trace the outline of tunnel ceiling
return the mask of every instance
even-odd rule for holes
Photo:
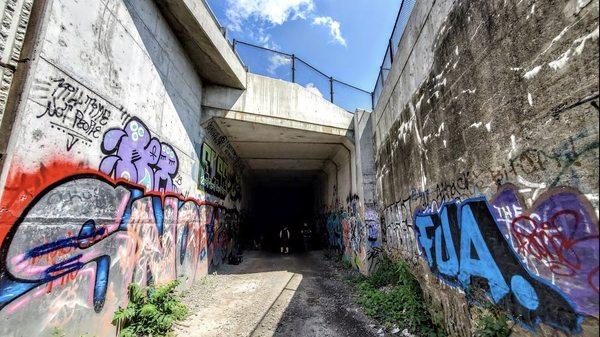
[[[310,131],[243,121],[229,119],[215,118],[217,124],[234,148],[237,154],[247,165],[249,169],[258,172],[277,170],[285,172],[298,171],[319,172],[335,155],[340,149],[344,148],[343,142],[346,137]]]

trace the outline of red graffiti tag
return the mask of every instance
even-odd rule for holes
[[[0,243],[3,243],[13,225],[22,215],[25,209],[35,197],[52,185],[71,176],[86,174],[101,178],[114,184],[121,183],[126,183],[128,186],[137,188],[145,191],[144,196],[156,196],[160,197],[163,203],[167,197],[174,197],[183,202],[192,201],[199,205],[206,205],[218,208],[224,208],[221,204],[184,196],[176,192],[154,191],[155,190],[148,191],[146,187],[123,178],[114,178],[104,173],[90,167],[84,163],[77,163],[69,162],[67,159],[57,158],[48,163],[40,164],[39,168],[35,170],[24,170],[20,164],[14,164],[10,170],[6,182],[0,203]]]
[[[42,191],[52,184],[62,179],[66,176],[72,175],[78,173],[93,173],[97,174],[97,170],[90,169],[82,164],[75,164],[64,160],[58,159],[46,164],[41,164],[38,170],[28,172],[23,170],[19,165],[14,165],[9,172],[0,204],[0,242],[3,242],[11,227],[22,214],[27,205]]]
[[[528,255],[543,262],[549,266],[551,272],[557,275],[570,277],[575,275],[578,271],[582,269],[582,257],[578,255],[575,249],[577,245],[589,240],[599,240],[599,235],[592,235],[576,237],[581,221],[580,215],[575,210],[562,210],[557,212],[546,221],[540,223],[535,219],[527,215],[523,215],[515,218],[512,222],[512,234],[516,241],[518,252],[523,255]],[[588,275],[588,282],[598,291],[598,286],[593,283],[593,276],[599,272],[597,268]]]

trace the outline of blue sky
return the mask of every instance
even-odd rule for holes
[[[292,53],[308,62],[326,74],[369,91],[373,89],[392,28],[402,0],[206,0],[222,25],[228,29],[228,37]],[[263,54],[262,59],[268,59],[271,64],[261,64],[262,68],[282,76],[281,71],[286,71],[286,59],[279,60],[281,67],[277,67],[277,59]],[[306,82],[314,82],[318,89],[324,84],[306,78]],[[242,59],[248,59],[247,55],[242,55]],[[243,53],[242,47],[239,54]]]

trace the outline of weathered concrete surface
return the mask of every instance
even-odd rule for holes
[[[191,309],[191,316],[179,325],[177,331],[177,336],[202,337],[254,336],[258,337],[275,336],[289,337],[320,336],[342,337],[361,336],[378,336],[375,329],[375,324],[361,313],[356,305],[352,303],[347,287],[333,275],[332,267],[324,260],[321,252],[314,252],[304,255],[281,256],[252,251],[245,253],[243,263],[237,266],[226,265],[215,275],[209,275],[206,280],[191,289],[183,299]]]
[[[386,251],[412,263],[434,311],[443,313],[445,327],[455,336],[468,336],[474,331],[477,319],[471,315],[470,306],[485,297],[510,314],[517,322],[515,335],[572,335],[582,331],[583,335],[592,336],[598,333],[598,68],[598,1],[417,1],[381,98],[373,114],[379,208],[385,219],[382,229]],[[535,300],[518,292],[526,288],[532,290]],[[473,267],[472,259],[485,261],[486,266]],[[463,202],[444,206],[455,201]]]
[[[375,177],[374,148],[372,121],[371,113],[359,109],[356,113],[354,121],[356,151],[357,161],[356,159],[357,173],[357,189],[359,198],[366,204],[374,207],[376,203],[375,189],[376,181]]]
[[[399,44],[403,48],[399,48],[394,58],[394,62],[385,83],[381,94],[373,113],[373,124],[376,146],[379,147],[400,112],[396,109],[385,108],[392,101],[399,106],[406,105],[413,92],[417,90],[428,77],[434,58],[432,52],[436,39],[436,35],[456,0],[437,1],[433,0],[416,1]]]
[[[196,71],[196,66],[154,1],[119,0],[85,1],[57,0],[34,2],[39,32],[33,41],[25,41],[33,46],[27,65],[30,69],[24,81],[9,129],[7,152],[3,158],[0,185],[0,335],[10,337],[49,336],[54,328],[60,328],[68,336],[108,336],[116,334],[111,318],[116,309],[126,304],[128,283],[146,285],[152,281],[162,283],[181,277],[186,288],[220,265],[234,249],[241,205],[241,173],[233,158],[200,124],[202,116],[201,100],[204,80]],[[31,2],[15,1],[23,6]]]
[[[246,88],[246,70],[226,39],[211,11],[204,1],[188,0],[162,0],[156,2],[162,10],[163,14],[185,48],[197,71],[205,81],[230,87],[241,89]]]

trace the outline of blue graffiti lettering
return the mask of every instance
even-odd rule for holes
[[[527,327],[532,329],[540,321],[572,333],[581,331],[581,317],[578,313],[574,304],[556,287],[531,273],[521,262],[512,248],[500,231],[486,199],[481,197],[459,202],[444,203],[439,210],[417,212],[414,221],[418,242],[425,258],[432,271],[448,284],[463,288],[471,300],[480,301],[472,290],[477,287],[484,290],[492,302],[504,308]]]

